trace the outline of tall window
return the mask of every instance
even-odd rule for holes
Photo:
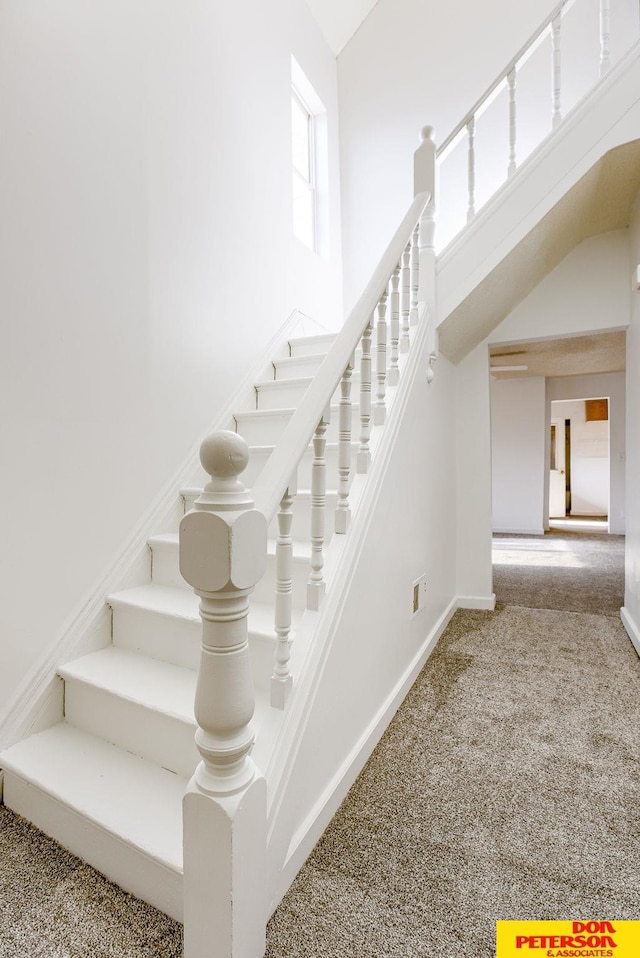
[[[291,61],[291,147],[292,169],[293,232],[305,245],[325,258],[329,256],[329,189],[328,166],[328,126],[327,111],[317,93],[293,55]]]
[[[295,235],[314,251],[316,247],[316,238],[314,128],[314,117],[294,86],[291,98],[292,130],[292,175],[293,197],[293,227]]]

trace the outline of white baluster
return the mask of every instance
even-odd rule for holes
[[[552,51],[552,127],[556,127],[561,120],[561,13],[558,13],[552,22],[551,27]]]
[[[293,548],[291,533],[293,517],[292,505],[297,491],[297,481],[295,476],[284,492],[277,517],[278,525],[278,537],[276,545],[275,633],[276,637],[275,665],[271,681],[271,706],[283,710],[292,687],[293,680],[289,667],[291,645]]]
[[[401,262],[401,328],[400,351],[402,354],[408,352],[410,344],[410,321],[411,299],[411,243],[409,242],[402,253]]]
[[[376,361],[376,375],[377,385],[376,400],[373,411],[373,420],[375,425],[383,425],[386,418],[386,363],[387,341],[387,291],[385,288],[377,308],[377,338]]]
[[[412,233],[411,239],[410,268],[411,299],[410,318],[410,326],[416,326],[418,322],[418,305],[420,274],[420,257],[419,240],[420,224],[417,223]],[[431,203],[427,207],[427,211],[435,209]]]
[[[610,34],[610,0],[600,0],[600,76],[604,75],[610,67],[610,52],[609,48]]]
[[[360,401],[361,417],[361,434],[360,445],[357,456],[357,463],[356,470],[358,474],[367,474],[371,459],[370,449],[371,413],[372,375],[371,351],[373,322],[369,321],[362,337]]]
[[[388,382],[389,386],[395,386],[399,381],[399,364],[398,366],[399,352],[400,322],[400,297],[399,293],[400,271],[400,263],[395,268],[392,274],[390,283],[391,287],[389,300],[390,310],[390,362],[388,374]]]
[[[467,222],[469,222],[475,217],[475,118],[473,115],[466,125],[468,137],[468,201]]]
[[[514,67],[507,76],[509,100],[509,154],[508,175],[510,176],[516,171],[516,139],[517,135],[516,116],[516,68]]]
[[[349,491],[351,480],[351,423],[352,419],[351,382],[353,363],[353,356],[346,368],[341,381],[341,396],[339,406],[338,472],[338,497],[335,515],[335,533],[340,534],[346,534],[350,519]]]
[[[311,573],[307,588],[307,609],[318,611],[326,589],[323,572],[324,562],[324,553],[326,490],[326,463],[325,456],[327,424],[330,422],[328,410],[318,424],[313,438],[314,456],[311,473]]]
[[[195,701],[196,743],[202,759],[188,785],[183,802],[184,890],[184,958],[209,958],[212,941],[222,955],[262,954],[265,946],[266,867],[266,785],[249,755],[255,737],[251,723],[255,703],[248,640],[247,618],[250,594],[266,567],[266,518],[254,508],[251,499],[238,477],[248,462],[248,447],[241,437],[229,431],[210,436],[201,446],[201,461],[211,479],[192,509],[180,523],[180,571],[199,597],[202,622],[202,649]],[[238,860],[251,860],[251,868],[238,868]]]

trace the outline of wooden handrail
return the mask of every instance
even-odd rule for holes
[[[276,513],[284,491],[295,472],[334,393],[373,313],[405,248],[407,241],[430,199],[429,193],[423,192],[417,194],[381,259],[368,284],[350,314],[279,440],[252,489],[252,497],[258,510],[270,521]]]
[[[505,81],[511,72],[523,58],[559,14],[566,8],[571,7],[576,0],[561,0],[534,32],[527,41],[463,118],[437,149],[436,156],[440,157],[463,130],[501,83]]]

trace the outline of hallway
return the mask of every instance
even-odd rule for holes
[[[640,742],[640,663],[619,619],[623,585],[624,538],[562,531],[539,537],[498,536],[494,544],[496,612],[458,611],[372,758],[274,916],[269,929],[269,958],[325,956],[332,958],[414,958],[491,958],[494,954],[496,919],[564,919],[588,914],[620,920],[640,918],[640,849],[638,845],[640,782],[637,759]]]

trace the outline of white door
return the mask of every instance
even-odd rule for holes
[[[566,489],[565,464],[565,424],[563,419],[551,419],[551,455],[550,460],[551,466],[549,480],[549,518],[566,517],[566,500],[565,493]]]

